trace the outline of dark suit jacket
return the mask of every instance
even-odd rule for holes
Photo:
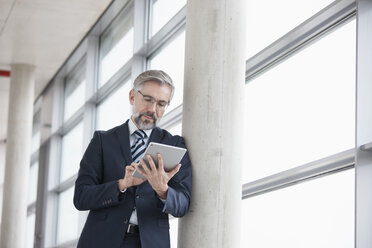
[[[75,184],[74,205],[79,210],[90,210],[88,217],[79,240],[78,247],[83,248],[111,248],[120,247],[126,231],[133,208],[136,205],[142,248],[170,248],[168,213],[176,217],[183,217],[189,209],[191,193],[191,164],[188,154],[183,157],[180,170],[168,183],[169,187],[166,202],[162,203],[147,181],[136,187],[129,187],[125,193],[119,193],[117,185],[117,181],[125,175],[125,166],[133,163],[130,149],[128,121],[122,125],[107,131],[96,131],[81,161],[77,180]],[[148,142],[156,142],[181,147],[185,147],[182,137],[178,136],[173,136],[165,130],[158,128],[154,128]]]

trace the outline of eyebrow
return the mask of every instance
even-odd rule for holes
[[[146,93],[140,92],[141,93],[142,93],[144,97],[151,97],[151,98],[155,99],[153,96],[145,94]],[[169,99],[167,102],[167,100],[159,99],[156,101],[161,102],[169,103]]]

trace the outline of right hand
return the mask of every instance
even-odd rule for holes
[[[133,172],[134,172],[136,163],[132,163],[131,165],[127,165],[125,169],[126,169],[125,175],[124,178],[120,179],[118,182],[118,186],[120,190],[123,190],[132,186],[135,186],[140,184],[147,180],[142,178],[132,176]]]

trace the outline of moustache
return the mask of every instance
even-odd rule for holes
[[[153,121],[157,121],[157,118],[154,113],[148,112],[142,112],[139,114],[139,118],[140,118],[145,115],[151,117],[153,119],[155,120]]]

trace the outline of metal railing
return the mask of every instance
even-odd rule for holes
[[[244,184],[242,187],[242,199],[244,199],[278,189],[290,186],[301,182],[344,170],[354,167],[355,163],[355,149],[351,149],[313,162],[312,162],[273,175],[248,183]]]

